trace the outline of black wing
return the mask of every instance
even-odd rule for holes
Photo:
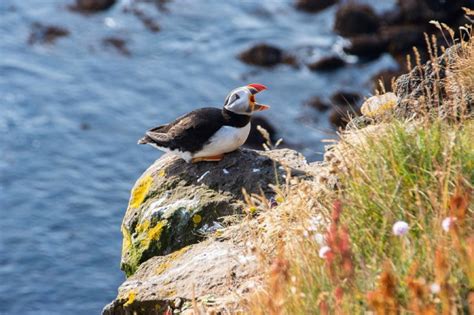
[[[221,109],[215,108],[202,108],[189,113],[176,119],[176,120],[166,125],[159,126],[151,129],[146,132],[146,136],[139,140],[139,144],[153,143],[159,146],[168,148],[172,150],[177,149],[182,151],[195,152],[200,150],[207,142],[223,125],[223,118]]]

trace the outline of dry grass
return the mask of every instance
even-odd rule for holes
[[[276,207],[269,206],[269,201],[257,196],[248,197],[249,208],[261,210],[260,214],[244,222],[252,232],[249,237],[260,260],[266,285],[246,302],[250,314],[361,314],[371,311],[379,314],[474,314],[474,209],[471,199],[474,187],[474,121],[469,110],[474,96],[474,46],[471,40],[462,42],[456,61],[449,69],[449,74],[434,85],[445,86],[447,91],[444,95],[434,88],[427,89],[423,99],[438,104],[436,114],[422,115],[420,119],[407,121],[394,118],[383,126],[383,132],[364,133],[356,142],[353,138],[354,132],[343,136],[340,145],[347,152],[336,168],[339,181],[336,190],[323,189],[320,184],[307,181],[296,183],[290,181],[275,188],[279,201]],[[426,106],[420,106],[420,111],[427,113]]]

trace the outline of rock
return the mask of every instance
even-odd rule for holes
[[[420,44],[424,43],[424,36],[423,34],[426,30],[422,27],[415,25],[402,25],[400,26],[395,26],[383,28],[381,31],[381,36],[384,41],[388,43],[388,51],[393,55],[406,55],[406,53],[412,51],[413,46],[420,46]]]
[[[376,59],[382,54],[387,51],[389,42],[384,38],[376,34],[373,35],[361,35],[354,37],[350,38],[350,45],[343,48],[344,52],[348,54],[354,55],[366,60],[371,60]]]
[[[349,37],[364,34],[373,34],[378,31],[380,24],[378,17],[370,6],[363,4],[358,4],[350,2],[341,6],[340,6],[336,13],[334,29],[337,33],[345,37]]]
[[[115,49],[116,51],[125,56],[130,56],[131,54],[128,48],[127,47],[127,43],[124,39],[117,37],[107,37],[102,40],[103,45],[107,47],[111,47]]]
[[[253,116],[251,120],[251,128],[250,133],[245,143],[245,147],[262,150],[263,148],[263,144],[268,141],[263,137],[261,133],[257,128],[257,126],[260,126],[268,132],[271,142],[275,144],[276,138],[276,129],[269,121],[262,117],[257,116]]]
[[[189,164],[173,155],[166,155],[159,159],[142,175],[133,188],[128,208],[122,223],[123,243],[121,267],[128,276],[132,275],[142,263],[155,256],[166,255],[203,239],[207,235],[205,230],[219,224],[223,216],[233,215],[242,213],[243,206],[242,197],[242,187],[250,193],[258,193],[262,191],[270,196],[272,192],[268,185],[276,182],[274,165],[287,164],[298,176],[306,164],[304,157],[291,150],[256,151],[243,149],[226,155],[224,159],[217,163],[203,162],[205,163]]]
[[[403,18],[406,22],[425,23],[431,20],[435,20],[448,23],[457,17],[463,14],[462,7],[467,7],[472,6],[472,1],[468,0],[448,0],[450,1],[442,0],[398,0],[397,3],[401,11]]]
[[[54,44],[57,39],[63,37],[68,36],[70,33],[66,28],[58,26],[50,25],[46,25],[36,22],[32,24],[30,35],[29,34],[28,43],[31,45],[38,43],[43,44]]]
[[[442,99],[446,94],[444,83],[445,84],[447,73],[446,69],[455,62],[462,47],[458,44],[447,49],[443,55],[437,58],[437,67],[433,66],[432,62],[428,62],[420,67],[416,66],[410,73],[399,76],[395,83],[395,93],[399,98],[396,110],[398,116],[403,118],[412,117],[417,115],[432,108],[439,107],[439,103],[436,102],[437,99]],[[421,103],[427,108],[419,108]],[[424,100],[420,103],[417,100],[421,98]],[[425,96],[430,93],[430,98]],[[438,92],[438,97],[434,96]],[[434,69],[440,69],[436,72]]]
[[[317,110],[322,112],[328,110],[330,107],[331,109],[331,104],[322,100],[320,97],[319,97],[316,96],[311,98],[305,102],[305,105],[313,108]]]
[[[271,67],[283,62],[284,58],[284,52],[280,48],[266,44],[258,44],[243,52],[239,55],[239,59],[244,62],[248,64],[261,66],[266,67]]]
[[[336,70],[345,66],[347,64],[346,63],[341,57],[337,56],[326,56],[328,57],[324,57],[317,61],[310,64],[308,64],[308,68],[313,71],[331,71]]]
[[[316,13],[321,11],[331,6],[332,6],[338,2],[338,0],[297,0],[295,5],[297,9],[311,13]]]
[[[358,104],[361,99],[361,98],[360,94],[354,92],[341,90],[335,93],[331,96],[331,102],[336,105],[345,106],[354,106]]]
[[[92,13],[106,10],[113,6],[116,2],[116,0],[76,0],[74,5],[71,5],[70,8],[75,11],[78,11],[84,13]]]
[[[373,96],[366,100],[361,107],[361,113],[365,116],[371,118],[379,117],[390,111],[397,105],[398,101],[398,97],[393,93],[390,92],[385,94]]]
[[[142,264],[134,275],[128,278],[119,288],[117,298],[104,308],[102,315],[139,314],[163,314],[168,308],[181,312],[192,308],[191,301],[195,297],[198,304],[208,307],[212,304],[214,308],[226,308],[230,309],[237,298],[236,294],[243,294],[259,282],[256,257],[251,254],[241,242],[237,242],[233,240],[209,240],[183,248],[178,251],[166,256],[153,257]]]
[[[156,21],[143,10],[140,8],[133,6],[133,7],[125,9],[126,14],[127,13],[131,13],[132,14],[141,21],[144,26],[151,32],[155,33],[160,31],[160,26],[157,21]],[[164,3],[163,3],[160,5],[164,5]]]

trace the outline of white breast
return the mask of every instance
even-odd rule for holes
[[[193,157],[202,157],[219,155],[225,153],[231,152],[235,150],[245,143],[250,131],[251,124],[249,123],[245,126],[240,128],[228,126],[224,126],[217,131],[211,138],[208,144],[205,145],[201,151],[195,153]]]

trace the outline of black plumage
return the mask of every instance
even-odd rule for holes
[[[174,121],[168,124],[159,126],[151,129],[147,131],[145,136],[138,141],[139,144],[152,144],[172,150],[178,150],[184,152],[188,152],[192,154],[201,150],[218,130],[225,126],[240,128],[246,126],[250,121],[250,115],[245,115],[237,114],[226,109],[221,109],[209,107],[195,110],[178,118]]]

